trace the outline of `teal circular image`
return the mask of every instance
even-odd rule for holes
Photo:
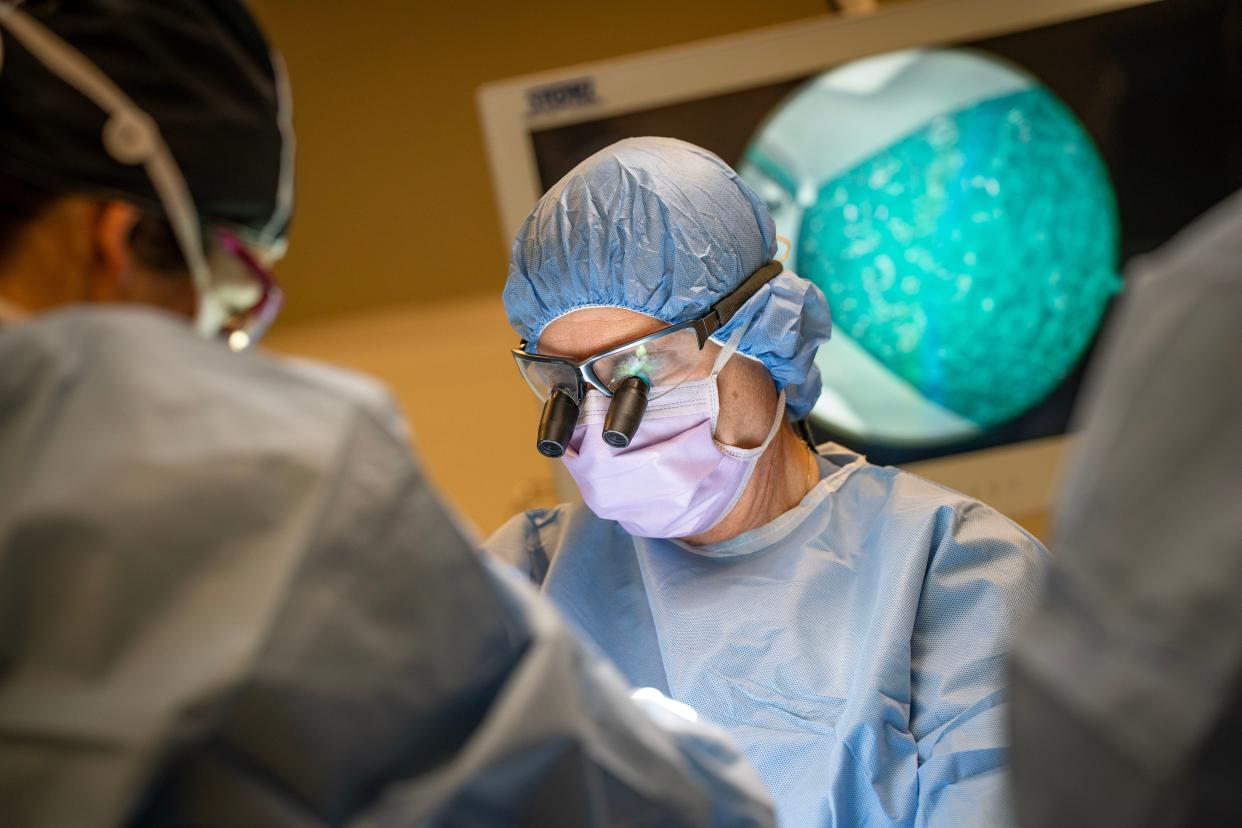
[[[1094,337],[1109,299],[1118,289],[1119,226],[1115,199],[1105,166],[1086,131],[1064,104],[1030,76],[987,56],[961,50],[919,50],[870,58],[829,71],[801,87],[772,112],[746,150],[740,172],[769,204],[779,232],[790,241],[791,269],[812,280],[827,294],[834,318],[834,337],[818,356],[826,389],[813,415],[836,428],[872,441],[914,445],[961,439],[1016,417],[1047,397],[1074,367]]]

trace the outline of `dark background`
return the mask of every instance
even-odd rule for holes
[[[1161,245],[1189,222],[1242,185],[1242,0],[1169,0],[1159,3],[990,39],[951,44],[978,49],[1022,67],[1044,83],[1074,111],[1094,139],[1109,170],[1118,199],[1122,236],[1122,264]],[[751,136],[767,114],[807,78],[801,77],[777,84],[536,132],[533,141],[542,184],[547,189],[584,158],[621,138],[645,135],[673,136],[703,146],[736,167]],[[1028,412],[971,440],[912,449],[858,442],[814,424],[817,438],[837,440],[867,454],[873,462],[897,464],[1064,433],[1093,347],[1054,392]]]

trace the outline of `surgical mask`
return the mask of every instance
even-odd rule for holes
[[[718,372],[733,351],[726,345],[709,378],[685,382],[651,402],[629,447],[615,450],[601,439],[603,422],[610,400],[600,394],[588,394],[582,415],[562,461],[575,480],[588,507],[600,518],[615,520],[631,535],[653,538],[679,538],[697,535],[714,527],[734,508],[744,491],[758,461],[776,435],[785,413],[785,393],[781,391],[771,427],[761,446],[745,449],[722,443],[714,438],[719,413]]]

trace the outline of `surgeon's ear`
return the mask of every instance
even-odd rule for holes
[[[131,292],[129,283],[134,277],[135,265],[131,242],[133,230],[140,217],[140,212],[131,204],[121,201],[107,201],[100,205],[93,232],[94,250],[94,262],[88,286],[90,300],[98,302],[127,301]]]
[[[759,361],[736,353],[728,361],[718,377],[717,384],[720,407],[715,437],[722,442],[741,448],[752,448],[761,445],[766,438],[775,416],[778,396],[773,379],[767,368]]]

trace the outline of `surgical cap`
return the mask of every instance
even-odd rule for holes
[[[19,8],[84,55],[154,120],[185,178],[201,217],[236,224],[272,239],[283,235],[291,207],[293,134],[289,122],[289,104],[280,65],[247,8],[237,0],[79,0],[72,2],[29,0]],[[128,199],[159,215],[163,208],[143,166],[118,163],[106,150],[102,138],[106,115],[98,106],[45,67],[4,29],[0,29],[0,173],[60,192],[83,192]]]
[[[585,307],[614,307],[638,312],[671,324],[698,318],[774,256],[776,248],[775,228],[765,205],[731,168],[712,153],[679,140],[647,137],[623,140],[589,157],[543,195],[515,239],[503,296],[510,323],[533,352],[545,327],[560,316]],[[738,352],[763,362],[779,388],[785,388],[789,411],[796,419],[807,415],[821,390],[821,378],[813,360],[816,349],[830,336],[831,322],[826,298],[815,285],[786,270],[756,293],[712,338],[722,344],[739,331]]]

